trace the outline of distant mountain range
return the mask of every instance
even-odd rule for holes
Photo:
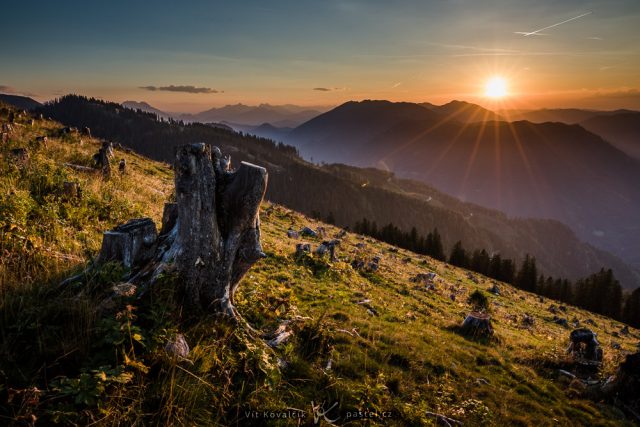
[[[0,102],[3,102],[7,104],[23,110],[31,110],[39,107],[43,104],[29,97],[17,95],[7,94],[0,94]]]
[[[320,114],[320,110],[289,104],[285,105],[279,105],[261,104],[257,106],[250,106],[242,104],[228,105],[218,108],[213,108],[196,114],[176,113],[165,112],[154,107],[145,102],[126,101],[121,104],[126,107],[152,113],[164,118],[172,118],[186,122],[213,123],[223,123],[240,127],[256,127],[266,123],[278,128],[285,127],[295,127]]]
[[[495,121],[468,123],[469,115],[465,111],[480,111],[471,117],[485,115],[481,108],[462,103],[450,105],[446,115],[433,108],[416,104],[381,101],[347,102],[299,126],[287,135],[286,142],[296,146],[304,156],[315,161],[342,162],[359,166],[373,166],[392,171],[402,177],[417,179],[458,198],[502,211],[513,216],[557,219],[570,226],[580,238],[620,256],[640,268],[640,163],[581,126],[558,123],[505,122]],[[599,125],[611,131],[617,127]],[[598,120],[615,118],[616,114]],[[456,120],[456,115],[464,120]]]
[[[155,114],[159,117],[166,119],[175,117],[179,115],[179,113],[169,113],[158,109],[143,101],[126,101],[121,104],[125,107],[135,110],[139,110],[150,113]]]

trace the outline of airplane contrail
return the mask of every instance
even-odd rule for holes
[[[543,35],[539,33],[544,30],[552,28],[563,24],[580,18],[588,15],[592,13],[591,11],[571,18],[566,20],[546,27],[530,32],[515,32],[516,34],[520,34],[526,37],[526,36],[537,35]]]

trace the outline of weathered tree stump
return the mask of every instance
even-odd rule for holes
[[[465,333],[476,336],[489,336],[493,335],[493,329],[490,321],[490,317],[487,313],[475,312],[470,312],[466,317],[462,325],[462,329]]]
[[[571,354],[576,362],[584,364],[598,365],[602,362],[603,352],[594,332],[586,328],[580,328],[572,331],[570,335],[570,344],[567,350],[567,353]]]
[[[183,281],[186,300],[190,306],[239,318],[234,306],[234,297],[239,281],[253,264],[265,256],[260,243],[259,208],[265,193],[267,184],[267,173],[264,168],[243,162],[235,172],[227,171],[229,162],[224,159],[219,149],[203,143],[180,146],[177,150],[174,168],[178,217],[175,239],[168,253],[175,254],[176,266]]]
[[[93,158],[96,164],[96,167],[101,168],[103,175],[106,179],[110,178],[111,172],[110,158],[113,157],[113,145],[109,142],[105,142],[96,154],[94,154]]]
[[[602,387],[602,392],[608,395],[612,395],[626,402],[633,401],[640,402],[640,352],[627,355],[625,359],[620,365],[617,370],[615,376],[608,379]]]
[[[144,218],[140,219],[133,219],[125,224],[116,227],[112,230],[104,233],[101,251],[96,262],[99,264],[110,261],[120,261],[125,267],[130,268],[135,265],[152,259],[155,253],[157,239],[157,235],[155,223],[149,218]]]

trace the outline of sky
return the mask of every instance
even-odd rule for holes
[[[210,1],[73,1],[67,0],[23,2],[0,0],[0,92],[31,95],[42,102],[71,92],[114,101],[143,100],[166,111],[193,112],[227,104],[295,104],[307,106],[333,106],[349,100],[380,99],[441,104],[454,99],[512,108],[571,107],[611,109],[640,107],[640,0],[401,0],[330,0]],[[501,76],[508,86],[508,96],[497,101],[485,97],[483,86],[493,76]],[[568,20],[531,36],[517,33],[535,31]]]

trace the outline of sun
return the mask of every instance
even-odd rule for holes
[[[486,97],[497,99],[502,98],[508,95],[507,86],[507,82],[503,77],[497,76],[493,76],[486,82],[485,87],[485,91],[484,93]]]

